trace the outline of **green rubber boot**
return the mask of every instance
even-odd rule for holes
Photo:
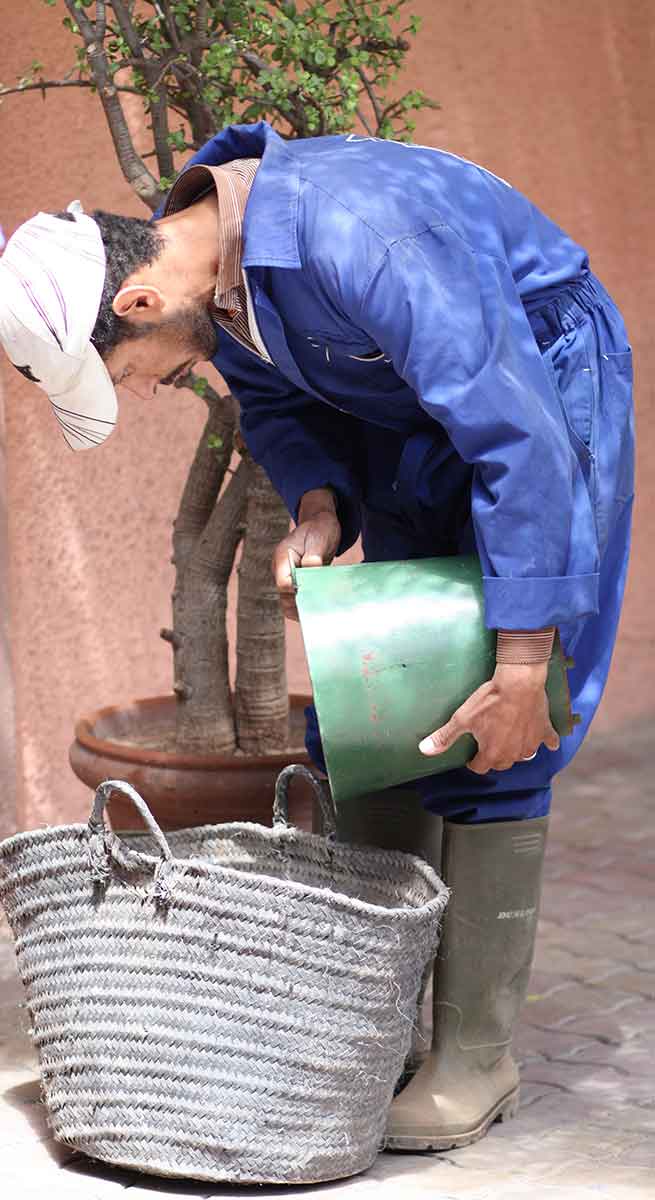
[[[341,841],[374,846],[415,854],[427,861],[436,871],[440,871],[443,822],[440,817],[425,810],[416,792],[410,788],[394,787],[342,803],[337,810],[337,836]],[[396,1093],[412,1078],[428,1055],[430,1047],[430,1032],[425,1019],[424,1004],[427,988],[432,981],[433,965],[432,960],[426,969],[417,1003],[417,1011],[410,1050],[401,1076],[396,1085]]]
[[[529,820],[470,825],[445,822],[442,875],[452,890],[435,967],[433,1007],[434,1016],[432,1048],[422,1066],[391,1104],[384,1144],[388,1150],[446,1150],[471,1143],[482,1137],[494,1121],[516,1115],[519,1097],[519,1073],[510,1051],[514,1026],[525,999],[534,948],[548,817]]]

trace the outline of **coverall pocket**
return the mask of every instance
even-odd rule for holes
[[[382,349],[370,340],[364,341],[360,338],[356,340],[335,340],[334,336],[322,331],[310,330],[304,330],[303,335],[308,344],[329,362],[333,362],[341,364],[348,361],[361,363],[369,366],[377,364],[387,363],[391,360]]]
[[[632,355],[629,349],[616,353],[604,353],[593,325],[585,323],[566,333],[546,351],[544,357],[557,391],[572,447],[576,453],[588,489],[594,512],[599,554],[601,559],[622,508],[632,498],[634,463],[632,400]]]
[[[596,435],[598,400],[598,366],[596,361],[592,370],[592,359],[588,350],[584,326],[577,326],[561,335],[544,353],[543,360],[550,375],[558,400],[572,450],[578,462],[593,514],[599,558],[602,554],[601,539],[603,520],[599,517],[597,475],[594,453]]]
[[[596,452],[597,490],[597,519],[600,549],[602,554],[616,522],[620,518],[625,506],[631,502],[634,492],[634,423],[632,397],[633,367],[631,350],[600,355],[599,417]]]
[[[619,353],[603,354],[601,368],[600,418],[602,426],[612,430],[614,435],[609,446],[605,448],[599,445],[600,467],[609,474],[613,481],[615,498],[619,503],[631,500],[634,493],[633,413],[632,397],[633,371],[632,350]]]
[[[562,411],[572,445],[578,456],[585,475],[589,475],[589,462],[593,449],[597,404],[597,386],[591,357],[587,345],[584,327],[578,327],[564,334],[546,351],[544,358],[559,397]]]

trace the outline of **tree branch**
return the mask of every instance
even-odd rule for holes
[[[196,10],[196,31],[199,37],[206,38],[207,34],[208,14],[208,7],[207,0],[198,0]]]
[[[207,40],[208,28],[208,5],[207,0],[197,0],[196,11],[196,35],[202,41]],[[198,49],[190,49],[190,60],[197,69],[201,64],[202,60],[202,51]]]
[[[165,0],[161,0],[161,4],[164,14],[167,29],[168,29],[170,39],[177,52],[181,52],[182,48],[174,15],[170,9],[170,4]]]
[[[77,80],[43,80],[10,88],[0,88],[0,98],[8,95],[37,90],[44,92],[49,89],[71,87],[77,87],[98,89],[95,81],[79,79]],[[114,85],[116,92],[122,92],[142,96],[141,92],[136,87]]]
[[[112,80],[103,43],[96,40],[95,28],[82,8],[77,6],[74,0],[64,0],[69,13],[78,26],[84,42],[87,59],[92,77],[95,82],[123,174],[138,196],[154,211],[159,204],[160,196],[156,180],[135,150],[117,90]]]
[[[150,111],[152,122],[152,130],[160,175],[170,178],[175,172],[172,150],[168,142],[169,130],[168,119],[167,90],[162,81],[167,68],[160,70],[160,60],[150,58],[146,58],[138,32],[133,23],[132,16],[123,0],[112,0],[112,7],[122,34],[139,66],[153,95],[150,99]]]
[[[96,5],[96,15],[95,34],[96,40],[102,43],[104,40],[106,29],[106,5],[105,0],[97,0]]]
[[[373,89],[372,85],[365,72],[362,67],[357,67],[356,71],[369,98],[375,117],[377,124],[377,131],[378,133],[383,119],[382,113],[382,109]]]
[[[375,136],[366,116],[362,109],[359,106],[356,111],[356,115],[364,127],[369,136]]]
[[[145,58],[141,41],[137,32],[133,24],[131,16],[125,4],[120,0],[111,0],[112,8],[118,23],[121,32],[130,49],[131,53],[136,60],[143,62]]]

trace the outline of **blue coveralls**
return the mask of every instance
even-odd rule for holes
[[[264,362],[221,330],[214,363],[240,402],[242,433],[255,460],[262,464],[295,518],[304,492],[328,484],[335,489],[343,535],[339,553],[353,544],[361,529],[365,558],[383,560],[477,552],[482,564],[487,627],[525,630],[555,624],[576,665],[569,675],[573,706],[583,720],[555,753],[542,746],[534,760],[480,777],[464,767],[420,782],[425,807],[457,820],[480,821],[538,817],[549,810],[551,779],[577,752],[601,698],[615,638],[627,568],[633,488],[632,366],[630,349],[620,313],[589,267],[587,253],[505,181],[467,161],[439,150],[351,135],[283,142],[266,123],[227,127],[190,160],[214,165],[240,157],[262,157],[245,215],[243,266],[255,321],[271,362]],[[318,730],[310,712],[307,746],[320,764]]]

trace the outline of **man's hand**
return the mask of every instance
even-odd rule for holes
[[[295,566],[309,567],[325,565],[333,560],[341,539],[341,527],[337,516],[334,494],[329,488],[320,488],[306,493],[302,498],[298,515],[298,526],[277,545],[273,558],[273,571],[283,613],[289,619],[298,620],[289,556],[293,559]]]
[[[532,758],[543,742],[551,750],[557,750],[560,743],[558,735],[550,722],[548,701],[545,689],[548,663],[532,665],[497,665],[493,678],[475,691],[446,724],[424,739],[418,746],[425,755],[438,755],[449,749],[461,735],[468,732],[473,735],[478,745],[478,752],[467,765],[474,773],[483,774],[490,770],[507,770],[516,762]]]

